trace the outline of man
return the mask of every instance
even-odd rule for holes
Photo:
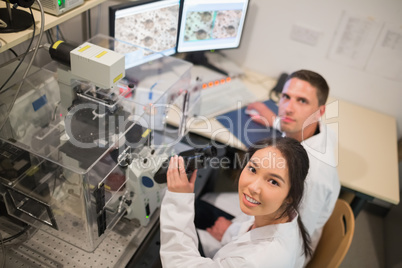
[[[340,192],[340,185],[336,168],[335,153],[336,138],[333,134],[324,124],[320,123],[320,117],[325,113],[325,105],[329,92],[329,88],[324,78],[320,75],[314,72],[306,70],[300,70],[293,73],[287,78],[278,107],[278,116],[262,103],[258,102],[250,104],[246,109],[257,111],[252,115],[252,119],[260,124],[272,126],[279,129],[284,136],[291,137],[301,142],[309,155],[310,167],[306,182],[305,194],[300,209],[300,216],[311,238],[313,251],[316,248],[324,226],[332,212]],[[222,243],[227,243],[236,232],[236,224],[231,224],[223,218],[219,218],[212,227],[207,229],[208,233]],[[204,246],[205,234],[200,238]],[[213,254],[213,250],[209,251]]]

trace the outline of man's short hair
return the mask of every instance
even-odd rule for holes
[[[307,70],[298,70],[289,75],[286,81],[287,81],[293,78],[297,78],[301,80],[305,81],[311,84],[311,86],[315,87],[316,88],[318,101],[319,106],[324,105],[325,105],[326,102],[329,94],[329,87],[325,79],[319,74],[315,72]]]

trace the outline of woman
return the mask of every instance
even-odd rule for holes
[[[176,156],[171,158],[167,175],[168,190],[162,203],[160,220],[161,224],[161,258],[163,267],[302,267],[306,256],[311,254],[309,243],[309,238],[298,215],[298,207],[303,194],[304,182],[309,166],[308,157],[306,152],[299,142],[290,138],[265,139],[249,150],[249,161],[240,176],[238,189],[241,210],[252,218],[242,223],[235,238],[220,249],[212,259],[201,257],[197,249],[198,241],[194,223],[194,191],[195,174],[188,180],[185,172],[183,159]]]

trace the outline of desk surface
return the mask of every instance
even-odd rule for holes
[[[339,100],[339,118],[337,118],[339,129],[339,153],[338,170],[340,179],[342,186],[397,205],[400,201],[399,188],[397,138],[396,120],[391,116],[376,112],[348,102]]]
[[[321,119],[338,134],[338,169],[341,185],[347,188],[393,204],[398,204],[400,199],[399,192],[397,141],[396,121],[393,117],[358,106],[349,102],[331,97],[328,101],[326,115]],[[245,146],[215,119],[211,118],[207,120],[195,120],[189,123],[189,130],[195,133],[244,150]],[[267,99],[268,91],[275,85],[276,80],[246,70],[246,76],[243,80],[247,87],[254,92],[262,100]]]
[[[74,17],[102,3],[107,0],[85,0],[82,5],[71,10],[59,16],[55,16],[47,13],[45,13],[45,24],[44,29],[45,31]],[[0,53],[19,44],[25,41],[31,39],[33,30],[32,31],[32,27],[24,31],[13,33],[2,33],[0,36],[0,41],[2,46],[0,48]],[[40,34],[39,33],[41,20],[41,16],[39,11],[32,8],[36,24],[36,35]],[[6,6],[5,2],[0,1],[0,7],[2,8]],[[29,9],[23,8],[23,10],[29,11]]]

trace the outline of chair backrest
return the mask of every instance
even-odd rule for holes
[[[323,267],[330,268],[335,267],[339,267],[345,256],[351,244],[354,233],[355,225],[355,221],[352,209],[348,203],[342,199],[338,199],[333,212],[324,227],[320,240],[310,261],[307,265],[308,268]]]

